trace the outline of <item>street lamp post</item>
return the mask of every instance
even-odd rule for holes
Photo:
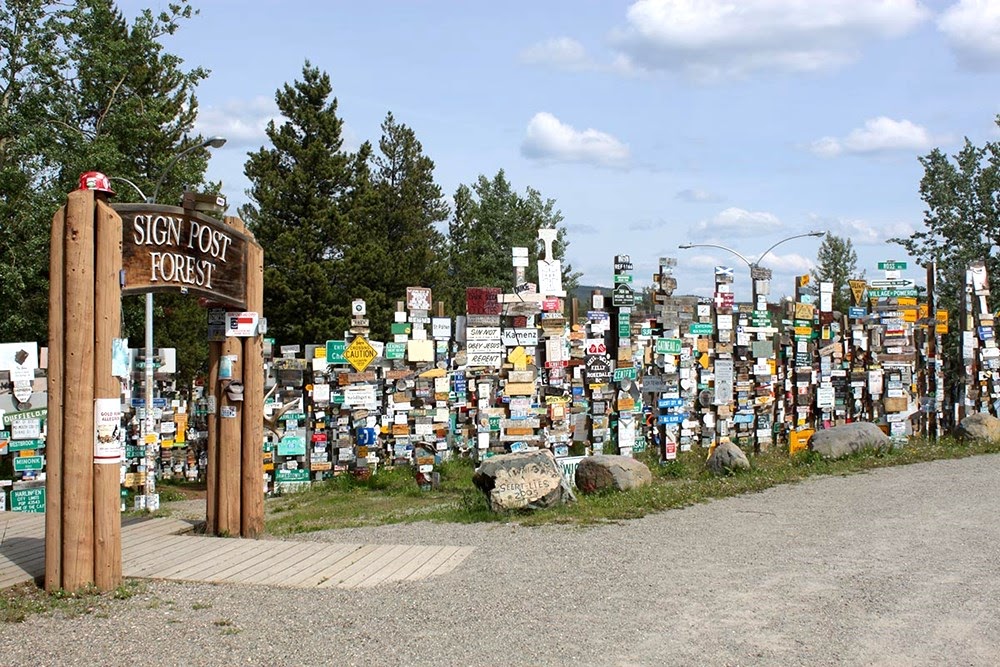
[[[145,339],[144,392],[145,416],[140,431],[145,441],[145,435],[152,432],[153,422],[152,416],[154,387],[153,342],[153,294],[149,291],[145,295]],[[213,136],[174,155],[164,168],[151,196],[147,198],[136,185],[127,179],[120,177],[115,177],[127,183],[137,190],[147,204],[155,204],[158,194],[170,171],[182,157],[194,151],[205,148],[221,148],[226,142],[226,138],[219,136]],[[152,468],[155,462],[147,453],[146,478],[144,490],[147,497],[155,492],[155,483]]]
[[[799,238],[810,237],[820,237],[826,234],[822,231],[812,231],[809,232],[790,236],[779,240],[758,256],[756,260],[752,261],[741,253],[733,249],[723,245],[706,243],[692,244],[682,244],[677,247],[680,249],[689,249],[699,247],[710,247],[720,249],[728,252],[740,258],[748,267],[750,271],[751,287],[751,299],[754,309],[758,308],[757,302],[758,298],[756,284],[756,275],[757,270],[761,269],[760,263],[762,259],[778,246],[788,241]]]

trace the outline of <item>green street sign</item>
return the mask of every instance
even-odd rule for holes
[[[638,375],[638,369],[634,367],[630,367],[626,368],[615,369],[613,377],[614,381],[631,380],[636,380]]]
[[[633,276],[630,274],[614,274],[614,283],[618,284],[619,283],[633,283]]]
[[[693,335],[711,335],[714,330],[712,323],[692,323],[689,329],[689,333]]]
[[[30,456],[26,457],[17,457],[13,458],[14,472],[39,471],[44,468],[44,458],[41,456]]]
[[[15,452],[29,450],[37,450],[45,447],[45,441],[42,439],[29,439],[25,440],[11,440],[8,444],[8,452]]]
[[[344,351],[346,347],[346,342],[341,340],[333,340],[327,341],[326,348],[326,359],[328,364],[347,364],[346,360],[344,356]]]
[[[500,416],[488,416],[489,430],[492,432],[496,432],[500,430]]]
[[[629,338],[631,331],[630,325],[627,323],[619,322],[618,331],[619,338]]]
[[[655,352],[658,354],[671,354],[676,355],[681,354],[682,346],[682,340],[675,338],[657,338],[655,345]]]
[[[879,270],[891,271],[898,270],[905,270],[907,267],[907,263],[905,262],[890,260],[887,261],[879,262],[877,266]]]
[[[869,298],[894,297],[918,297],[918,290],[914,289],[876,289],[868,288],[868,294]]]
[[[394,335],[410,335],[412,331],[412,324],[408,322],[404,322],[400,323],[391,323],[391,333]]]
[[[404,343],[388,342],[390,343],[386,343],[385,352],[385,358],[389,360],[400,360],[405,358],[406,348],[406,344]]]
[[[127,445],[125,447],[125,458],[141,458],[145,456],[145,449],[143,446]]]
[[[10,495],[11,505],[11,510],[17,512],[45,513],[45,487],[39,487],[37,488],[12,490]]]
[[[310,473],[308,469],[297,469],[291,470],[279,469],[275,471],[275,480],[278,482],[308,482]]]
[[[640,332],[640,336],[647,337],[651,336],[652,334],[652,328],[650,327],[641,327]]]

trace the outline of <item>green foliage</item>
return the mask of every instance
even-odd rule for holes
[[[967,137],[961,150],[950,158],[938,148],[919,159],[925,171],[920,184],[920,195],[925,204],[923,229],[915,232],[908,238],[895,238],[890,240],[901,245],[922,264],[936,263],[937,271],[935,291],[939,307],[949,310],[952,322],[957,322],[965,288],[965,272],[972,261],[985,261],[992,290],[1000,289],[1000,255],[995,251],[1000,244],[1000,142],[987,142],[982,146],[974,146]],[[946,373],[957,374],[962,372],[960,343],[956,333],[946,336]],[[1000,114],[994,119],[1000,127]]]
[[[817,282],[833,282],[833,309],[845,315],[851,302],[851,293],[848,280],[858,278],[857,265],[857,255],[851,239],[837,236],[828,231],[818,251],[817,258],[817,267],[811,272],[813,280]]]
[[[460,185],[454,196],[454,212],[449,224],[449,279],[452,286],[450,297],[451,306],[457,312],[464,312],[465,287],[490,286],[513,289],[513,269],[511,263],[511,247],[527,247],[529,251],[529,266],[526,274],[529,281],[537,281],[537,261],[539,254],[538,230],[544,228],[558,228],[558,237],[553,249],[555,257],[563,262],[563,287],[568,292],[572,290],[579,276],[565,260],[565,252],[568,246],[562,215],[552,199],[543,199],[539,192],[529,187],[523,196],[514,191],[502,169],[491,180],[481,174],[474,186]]]
[[[171,158],[189,146],[201,144],[201,137],[189,136],[198,108],[193,89],[208,73],[200,68],[185,70],[179,57],[166,52],[162,42],[195,13],[188,4],[173,4],[156,16],[147,9],[130,24],[111,0],[80,0],[74,4],[39,0],[9,0],[0,11],[0,63],[0,340],[47,340],[48,240],[51,216],[77,186],[79,173],[94,170],[131,179],[150,195]],[[206,150],[191,151],[170,170],[161,191],[168,201],[177,199],[183,184],[200,184],[207,160]],[[136,305],[126,304],[124,335],[139,333]],[[135,200],[136,194],[116,184],[120,201]],[[165,337],[156,341],[162,347],[182,347]],[[186,333],[203,339],[203,330]]]
[[[329,76],[306,62],[302,71],[302,79],[278,89],[275,99],[284,120],[280,125],[271,120],[266,131],[272,146],[250,154],[244,170],[252,185],[247,192],[252,202],[240,208],[240,214],[264,249],[264,309],[271,333],[280,343],[301,345],[340,338],[347,325],[348,301],[341,262],[345,249],[348,205],[352,199],[352,156],[343,150],[342,125]]]

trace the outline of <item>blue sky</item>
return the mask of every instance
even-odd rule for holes
[[[927,1],[905,0],[608,0],[361,2],[202,0],[199,13],[164,43],[188,64],[212,70],[199,89],[199,132],[227,136],[230,143],[214,152],[207,177],[222,181],[232,210],[246,200],[245,153],[267,143],[262,129],[276,114],[275,89],[300,77],[306,59],[331,75],[348,146],[377,140],[386,111],[415,130],[446,194],[502,168],[519,192],[530,186],[556,201],[569,232],[569,260],[587,284],[610,284],[614,253],[630,254],[642,285],[664,255],[678,257],[679,292],[709,294],[716,264],[735,267],[737,298],[749,297],[748,270],[734,255],[709,248],[677,250],[680,243],[720,243],[752,258],[782,238],[818,228],[851,238],[868,277],[879,277],[878,260],[907,260],[901,249],[884,240],[920,228],[923,210],[918,191],[922,170],[916,158],[937,147],[953,154],[967,135],[976,144],[1000,139],[994,120],[1000,107],[1000,0]],[[773,270],[772,299],[792,291],[793,277],[811,269],[820,240],[804,239],[784,243],[761,262]],[[121,0],[126,14],[167,4]],[[922,281],[922,271],[911,262],[903,275]]]

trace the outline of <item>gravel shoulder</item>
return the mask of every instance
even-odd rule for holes
[[[995,520],[1000,492],[1000,454],[882,469],[865,474],[821,478],[617,524],[586,528],[550,526],[415,524],[328,531],[306,535],[302,539],[342,542],[446,544],[478,547],[460,567],[443,577],[364,590],[310,590],[151,582],[143,594],[111,604],[105,612],[74,619],[39,617],[18,625],[0,625],[0,663],[60,665],[566,665],[825,665],[998,664],[1000,656],[1000,524]]]

